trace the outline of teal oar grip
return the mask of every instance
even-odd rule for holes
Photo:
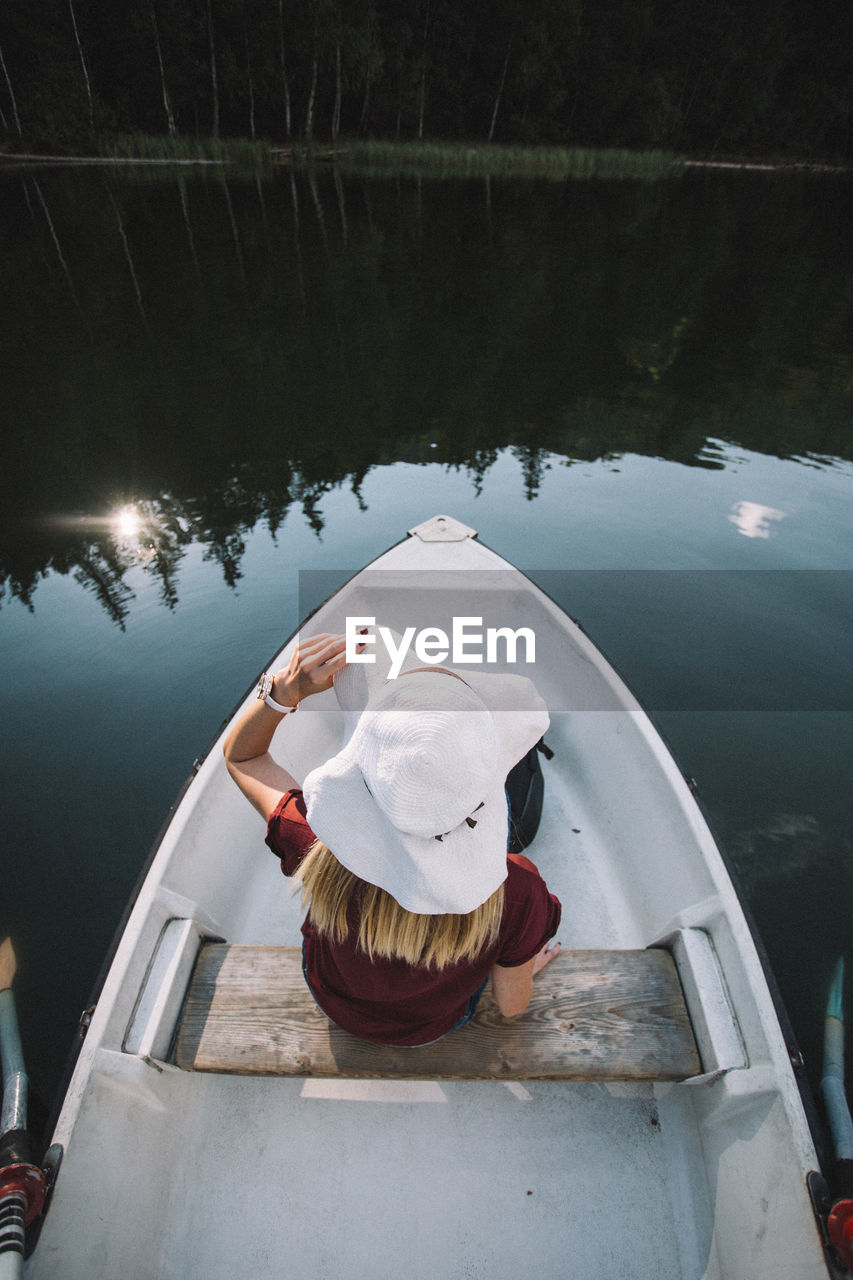
[[[0,1057],[2,1061],[3,1098],[0,1114],[0,1137],[11,1130],[22,1130],[27,1128],[27,1105],[28,1085],[13,994],[10,988],[0,991]]]
[[[41,1210],[44,1199],[44,1178],[40,1171],[29,1163],[26,1129],[28,1085],[14,1000],[11,988],[0,991],[0,1057],[2,1061],[3,1094],[0,1115],[0,1280],[18,1280],[23,1274],[26,1224]]]
[[[823,1076],[821,1082],[821,1088],[837,1160],[853,1160],[853,1125],[844,1087],[845,1031],[843,1015],[843,996],[844,962],[842,957],[837,964],[829,994],[825,1023]]]
[[[837,963],[830,988],[826,1012],[827,1017],[834,1017],[842,1022],[844,1021],[843,1002],[844,970],[844,960],[842,956]]]

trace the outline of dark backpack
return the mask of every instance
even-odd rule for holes
[[[506,779],[506,787],[510,812],[508,853],[517,853],[529,846],[536,834],[540,822],[544,793],[544,780],[539,757],[541,752],[547,760],[552,758],[553,752],[541,738],[511,770]]]

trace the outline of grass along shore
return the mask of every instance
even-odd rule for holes
[[[297,142],[279,145],[259,140],[176,137],[136,134],[103,135],[88,155],[30,153],[19,151],[0,152],[0,162],[24,163],[148,165],[152,164],[225,165],[258,171],[285,164],[300,168],[332,163],[341,169],[367,176],[407,176],[421,178],[534,178],[551,180],[592,179],[655,181],[699,167],[753,170],[798,170],[846,172],[851,166],[826,162],[785,159],[754,160],[746,158],[688,158],[671,151],[444,142],[343,139],[334,144]]]
[[[278,146],[265,141],[124,134],[103,136],[87,155],[54,155],[7,152],[1,158],[8,162],[37,161],[68,164],[167,164],[226,165],[257,170],[287,163],[297,168],[333,163],[342,169],[367,175],[397,175],[421,177],[534,177],[561,181],[579,177],[636,178],[654,179],[669,175],[683,167],[683,161],[671,153],[609,149],[518,146],[437,142],[346,139],[333,144],[296,142]]]
[[[654,180],[681,172],[685,162],[673,153],[661,151],[636,151],[606,148],[570,148],[550,146],[517,146],[498,144],[472,144],[355,140],[342,145],[335,159],[341,167],[369,174],[389,173],[420,177],[476,177],[539,178],[560,181],[581,178],[593,178]]]

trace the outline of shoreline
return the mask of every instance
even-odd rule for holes
[[[845,173],[853,171],[853,163],[847,164],[831,163],[824,161],[742,161],[731,160],[725,161],[684,159],[682,163],[687,168],[707,168],[731,170],[766,171],[794,170],[799,171]]]
[[[0,167],[11,167],[15,165],[97,166],[245,166],[246,160],[236,156],[207,157],[191,156],[112,156],[10,152],[0,150]],[[849,163],[814,160],[711,159],[686,157],[672,154],[672,169],[708,169],[753,172],[805,172],[842,174],[853,172],[853,160]],[[303,144],[270,147],[265,161],[272,167],[283,167],[294,163],[294,149],[300,152],[297,163],[308,166],[313,162],[329,163],[339,157],[346,163],[349,154],[347,145],[309,148]],[[560,148],[535,147],[517,148],[493,144],[469,145],[463,143],[441,144],[447,147],[448,165],[452,169],[453,150],[458,148],[460,161],[465,156],[465,165],[459,165],[459,176],[470,176],[470,161],[475,155],[483,159],[513,150],[527,152],[532,160],[548,150],[557,152]],[[418,157],[419,143],[393,144],[399,146],[400,167]],[[614,148],[575,148],[576,153],[605,154]],[[652,153],[638,149],[632,153],[641,158]],[[393,163],[386,161],[381,167],[393,170]],[[355,164],[366,162],[356,155]]]

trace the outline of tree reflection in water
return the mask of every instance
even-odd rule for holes
[[[698,467],[720,467],[715,440],[785,457],[850,458],[853,293],[848,182],[829,175],[691,175],[655,183],[372,180],[327,171],[240,178],[220,170],[178,178],[113,172],[6,171],[0,211],[0,273],[5,287],[0,362],[7,424],[2,443],[5,505],[0,575],[4,593],[32,607],[38,582],[49,573],[72,574],[123,627],[133,596],[125,575],[137,564],[156,577],[167,609],[178,602],[181,559],[191,543],[200,544],[231,586],[239,582],[247,535],[261,521],[274,533],[294,506],[319,536],[324,494],[345,485],[365,508],[360,486],[372,468],[403,460],[467,472],[476,493],[503,450],[520,460],[524,499],[536,497],[545,465],[643,454]],[[110,515],[130,502],[143,518],[136,534],[116,533]]]

